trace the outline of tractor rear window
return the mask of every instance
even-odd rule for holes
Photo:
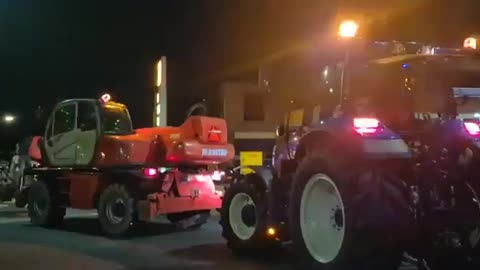
[[[104,134],[111,135],[125,135],[132,134],[133,130],[129,114],[127,110],[122,108],[114,107],[103,107],[103,130]]]
[[[427,81],[428,85],[426,93],[424,104],[435,103],[441,112],[446,110],[462,114],[467,113],[478,113],[480,109],[478,90],[480,87],[479,71],[474,71],[464,70],[455,66],[432,71],[431,73],[430,80]],[[461,89],[465,90],[466,95],[457,96],[454,100],[454,95],[455,89]]]

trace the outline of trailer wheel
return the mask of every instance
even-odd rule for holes
[[[125,235],[131,228],[133,224],[135,215],[134,210],[134,199],[132,198],[125,185],[114,183],[104,189],[100,196],[98,204],[98,216],[101,227],[104,233],[111,237],[120,237]]]
[[[65,208],[59,207],[58,202],[58,198],[55,193],[45,182],[41,181],[36,181],[30,186],[28,193],[28,214],[30,218],[31,223],[35,225],[42,226],[47,226],[47,227],[60,225],[63,221],[66,212]]]
[[[324,159],[314,158],[306,158],[300,166],[295,177],[290,198],[289,213],[289,231],[291,235],[293,251],[297,257],[302,269],[392,269],[397,269],[402,259],[402,238],[409,219],[408,202],[404,192],[401,188],[402,180],[387,172],[378,172],[374,169],[363,172],[353,173],[333,170],[327,167]]]
[[[266,220],[267,218],[267,200],[265,191],[259,189],[255,184],[244,181],[240,181],[231,185],[227,190],[224,197],[222,205],[220,224],[222,228],[222,236],[226,239],[228,247],[235,253],[239,255],[254,254],[260,249],[266,249],[273,246],[274,240],[269,238],[266,234],[267,228]]]
[[[199,228],[204,224],[207,222],[210,217],[210,213],[209,209],[204,211],[192,211],[180,213],[167,214],[167,218],[170,222],[174,224],[179,228],[186,230],[187,229],[195,229]]]

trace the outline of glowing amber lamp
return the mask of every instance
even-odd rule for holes
[[[357,23],[355,21],[351,20],[346,20],[348,21],[344,21],[340,24],[338,32],[338,36],[342,38],[352,38],[356,36],[359,27]]]

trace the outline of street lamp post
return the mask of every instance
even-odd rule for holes
[[[356,37],[358,30],[359,26],[355,21],[351,20],[346,20],[341,23],[338,30],[338,37],[346,42],[345,47],[344,59],[341,72],[340,91],[340,102],[342,105],[344,97],[345,79],[345,74],[347,66],[350,60],[350,50],[349,52],[350,46],[349,41]]]

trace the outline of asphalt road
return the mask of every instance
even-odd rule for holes
[[[226,247],[221,237],[221,230],[218,224],[218,216],[213,216],[208,224],[195,231],[180,231],[165,221],[147,225],[129,238],[122,240],[111,240],[102,236],[94,212],[69,210],[64,226],[59,229],[46,229],[33,226],[29,224],[25,210],[12,207],[7,204],[0,204],[0,269],[13,269],[20,270],[27,269],[96,270],[127,269],[131,270],[176,269],[214,270],[219,269],[225,270],[248,269],[254,270],[273,269],[277,270],[294,269],[292,259],[286,250],[275,254],[254,259],[234,257]]]

